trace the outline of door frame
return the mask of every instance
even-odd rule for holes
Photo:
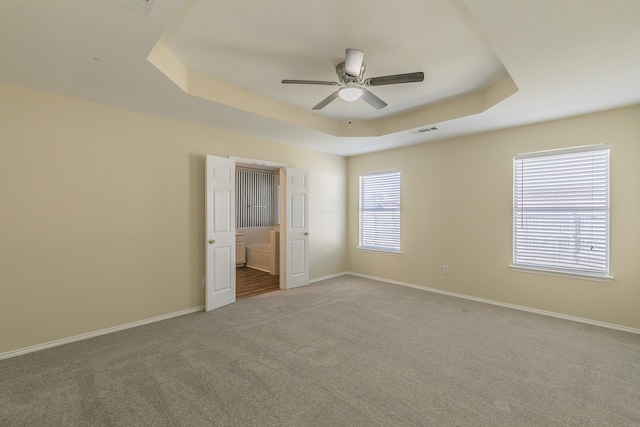
[[[235,161],[235,166],[239,163],[278,169],[280,182],[280,195],[279,200],[281,216],[280,226],[279,259],[280,264],[279,269],[279,289],[286,289],[286,238],[286,229],[283,228],[283,223],[286,223],[286,219],[284,214],[286,206],[286,192],[282,186],[286,184],[285,180],[287,164],[237,156],[229,155],[229,159]]]
[[[306,238],[308,234],[308,170],[289,167],[285,164],[235,156],[221,157],[213,155],[207,155],[205,160],[207,196],[208,201],[209,193],[210,179],[209,175],[208,158],[219,159],[227,170],[227,175],[235,175],[228,178],[235,183],[235,176],[236,164],[241,163],[278,169],[280,177],[280,205],[281,209],[280,224],[280,289],[289,289],[288,278],[289,272],[287,268],[294,265],[287,262],[287,255],[293,250],[288,245],[290,238],[287,232],[287,216],[294,212],[290,207],[296,206],[300,207],[300,197],[295,197],[291,206],[288,200],[290,183],[293,187],[299,187],[301,181],[306,189],[302,193],[296,192],[297,196],[302,194],[303,212],[304,217],[301,221],[296,217],[292,224],[303,224],[295,226],[295,232],[302,232],[304,239],[303,259],[307,265],[302,267],[306,274],[306,279],[305,283],[292,279],[291,286],[295,287],[308,285],[308,242]],[[209,268],[215,268],[208,258],[209,246],[217,242],[210,235],[213,231],[209,223],[210,219],[210,211],[209,202],[205,202],[207,209],[206,213],[205,240],[209,243],[205,252],[205,299],[209,297],[209,293],[215,289],[212,277],[217,271],[209,272]],[[235,249],[231,255],[229,255],[233,278],[229,277],[233,290],[233,294],[223,301],[218,301],[211,305],[205,300],[205,312],[236,301],[235,294]],[[235,235],[237,229],[235,222],[235,184],[233,184],[229,198],[230,211],[226,228]],[[292,171],[292,176],[288,176],[288,171]],[[292,178],[292,182],[287,181]]]

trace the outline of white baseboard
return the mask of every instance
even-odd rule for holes
[[[397,281],[351,272],[346,272],[345,274],[356,276],[388,283],[417,289],[440,294],[474,301],[503,307],[543,315],[577,322],[636,334],[640,334],[640,329],[614,324],[578,317],[522,306],[486,299],[471,296],[438,289],[434,288]]]
[[[419,285],[351,272],[347,271],[310,280],[309,284],[346,275],[350,275],[402,286],[464,299],[532,313],[578,322],[601,327],[637,334],[640,334],[639,329],[583,318],[522,306],[486,299],[471,296]],[[75,336],[7,352],[0,354],[0,360],[5,359],[49,348],[99,336],[180,316],[202,311],[204,307],[200,306],[147,319]]]
[[[259,265],[247,263],[245,263],[245,267],[264,272],[272,274],[271,273],[269,269]]]
[[[150,318],[138,321],[92,332],[32,346],[3,353],[0,354],[0,360],[22,355],[33,352],[70,343],[103,335],[160,321],[201,311],[205,308],[201,306]]]
[[[347,272],[342,272],[340,273],[334,274],[313,279],[309,281],[309,285],[310,284],[318,282],[325,280],[334,278],[342,276],[349,274],[351,274],[355,275],[355,274]]]

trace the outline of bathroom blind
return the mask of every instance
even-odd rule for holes
[[[400,171],[388,171],[375,173],[360,176],[360,223],[359,248],[392,252],[400,252]]]
[[[278,225],[278,199],[279,177],[278,173],[267,171],[237,168],[236,173],[236,227],[261,227]]]
[[[609,145],[599,145],[565,150],[518,155],[514,157],[513,198],[513,266],[553,270],[570,273],[594,275],[608,275],[609,263]]]

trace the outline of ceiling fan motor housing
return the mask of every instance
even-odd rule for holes
[[[349,83],[361,83],[364,74],[366,70],[366,66],[363,62],[360,70],[360,74],[357,76],[352,76],[347,74],[345,68],[345,62],[340,62],[336,67],[336,72],[340,82],[344,84]]]

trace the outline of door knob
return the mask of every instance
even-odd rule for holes
[[[310,234],[307,232],[305,232],[304,235],[307,236]]]
[[[214,244],[215,242],[215,240],[213,239],[209,239],[208,243],[210,244]]]

